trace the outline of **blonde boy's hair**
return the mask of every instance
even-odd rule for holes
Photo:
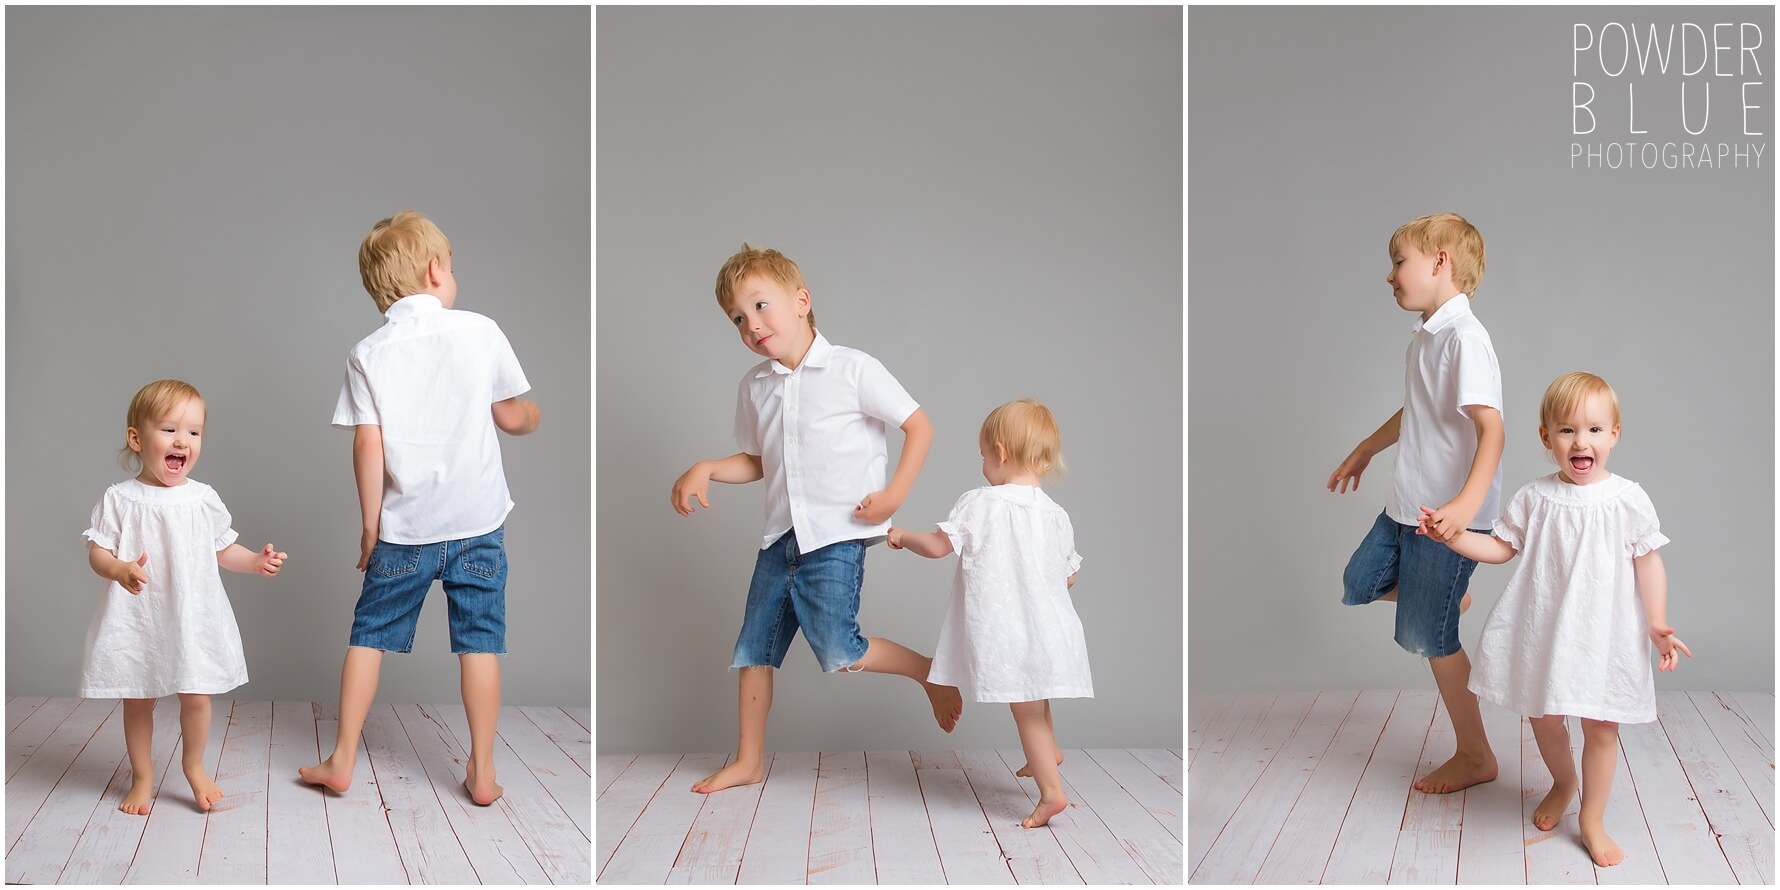
[[[138,436],[154,422],[166,416],[176,406],[188,399],[204,400],[198,391],[190,384],[176,379],[165,379],[155,381],[142,387],[133,398],[127,411],[127,424],[125,444],[120,453],[120,464],[134,472],[140,472],[140,456],[129,447],[128,429],[136,429]]]
[[[748,277],[757,274],[765,275],[790,291],[806,288],[805,281],[797,264],[777,250],[766,248],[755,248],[745,242],[739,252],[733,255],[724,263],[717,276],[715,291],[718,304],[726,313],[731,311],[736,289]],[[805,315],[811,329],[816,330],[813,309]]]
[[[1045,406],[1033,399],[1019,399],[1000,406],[993,410],[984,421],[979,436],[980,442],[987,445],[1000,444],[1006,451],[1008,460],[1017,467],[1043,476],[1054,471],[1060,473],[1065,470],[1060,443],[1060,431],[1053,415]]]
[[[397,301],[407,296],[428,291],[428,264],[435,258],[443,260],[451,255],[450,242],[436,225],[420,213],[412,210],[404,210],[391,217],[380,220],[362,242],[359,254],[359,266],[363,285],[381,311],[385,311]]]
[[[1398,244],[1406,244],[1429,256],[1444,248],[1449,254],[1453,263],[1452,276],[1454,287],[1474,298],[1485,272],[1485,251],[1481,233],[1461,216],[1448,212],[1423,216],[1402,225],[1393,233],[1386,249],[1393,254]]]
[[[1590,395],[1604,393],[1607,397],[1612,408],[1613,426],[1618,429],[1620,422],[1619,404],[1616,393],[1603,378],[1584,371],[1574,371],[1559,377],[1549,385],[1542,399],[1540,410],[1540,425],[1542,430],[1551,431],[1561,423],[1564,416],[1570,413]]]

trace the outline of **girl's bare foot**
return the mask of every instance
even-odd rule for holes
[[[1413,783],[1414,788],[1425,793],[1449,793],[1477,784],[1494,780],[1497,776],[1497,764],[1493,755],[1484,760],[1465,753],[1455,753],[1452,758],[1430,773]]]
[[[202,811],[209,811],[216,802],[224,797],[224,793],[201,767],[186,767],[184,771],[192,789],[197,806]]]
[[[963,704],[961,694],[957,687],[932,684],[923,681],[922,684],[930,700],[936,721],[942,730],[948,733],[952,732],[961,714]]]
[[[1576,783],[1572,782],[1567,784],[1554,784],[1553,788],[1535,809],[1532,819],[1534,826],[1542,831],[1550,831],[1555,828],[1577,791]]]
[[[145,779],[133,779],[131,786],[118,807],[119,811],[135,815],[147,815],[151,807],[151,783]]]
[[[691,787],[692,791],[706,794],[739,785],[755,784],[763,781],[765,777],[763,764],[759,762],[749,764],[738,761],[695,783]]]
[[[1034,777],[1029,762],[1016,771],[1015,775],[1021,777]],[[1061,765],[1064,761],[1064,755],[1060,750],[1056,759],[1057,765]]]
[[[1616,865],[1624,860],[1624,852],[1606,833],[1603,825],[1581,827],[1582,841],[1597,866],[1608,867]]]
[[[502,787],[494,782],[491,777],[484,779],[479,779],[474,764],[470,763],[466,767],[466,776],[463,784],[473,802],[479,806],[489,806],[501,797],[503,791]]]
[[[354,764],[350,762],[335,764],[335,757],[331,756],[316,766],[299,768],[299,775],[305,783],[322,786],[340,793],[348,792],[351,783]]]
[[[1035,828],[1045,825],[1050,818],[1058,814],[1068,807],[1068,802],[1066,798],[1060,795],[1055,798],[1041,797],[1030,816],[1021,822],[1022,828]]]

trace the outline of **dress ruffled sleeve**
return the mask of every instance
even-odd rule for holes
[[[118,547],[121,531],[120,498],[108,490],[92,511],[89,528],[82,533],[84,538],[102,547],[115,553]]]
[[[220,551],[237,541],[239,534],[231,527],[232,517],[228,510],[213,489],[205,494],[204,502],[205,510],[214,539],[213,550]]]
[[[1532,499],[1534,498],[1533,485],[1529,484],[1518,491],[1496,521],[1492,530],[1493,535],[1518,551],[1523,548]]]
[[[1060,529],[1060,551],[1063,556],[1065,571],[1065,577],[1073,576],[1078,572],[1082,562],[1082,558],[1076,550],[1072,524],[1066,514],[1059,511]]]
[[[946,520],[938,524],[939,530],[949,538],[954,551],[962,555],[966,548],[974,544],[975,521],[980,513],[979,507],[981,489],[967,492],[958,499]]]
[[[1627,553],[1631,559],[1639,558],[1669,543],[1669,539],[1660,531],[1660,524],[1651,500],[1641,487],[1633,486],[1626,499],[1629,514],[1628,521]]]

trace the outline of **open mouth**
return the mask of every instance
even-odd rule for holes
[[[1568,460],[1573,471],[1580,474],[1586,474],[1591,470],[1594,462],[1594,458],[1587,456],[1573,456]]]
[[[181,472],[187,463],[187,456],[183,454],[167,454],[164,459],[164,463],[168,471],[174,473]]]

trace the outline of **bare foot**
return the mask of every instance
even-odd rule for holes
[[[494,782],[491,776],[485,779],[479,778],[473,763],[466,765],[466,776],[463,784],[473,802],[479,806],[489,806],[501,797],[503,791],[502,787]]]
[[[216,802],[224,797],[224,793],[201,767],[186,767],[184,771],[192,789],[197,806],[202,811],[209,811]]]
[[[1060,795],[1053,799],[1042,796],[1029,817],[1020,823],[1023,828],[1035,828],[1047,824],[1050,818],[1062,812],[1068,805],[1067,799]]]
[[[1492,754],[1484,760],[1465,753],[1456,753],[1453,757],[1430,773],[1413,783],[1412,788],[1427,793],[1449,793],[1477,784],[1494,780],[1497,776],[1497,764]]]
[[[1606,833],[1603,826],[1583,826],[1581,830],[1583,844],[1590,854],[1596,865],[1606,867],[1617,865],[1624,860],[1624,852]]]
[[[118,807],[119,811],[135,815],[147,815],[151,808],[151,783],[145,779],[138,780],[133,778],[131,786]]]
[[[1573,783],[1565,785],[1554,784],[1552,789],[1536,808],[1532,818],[1533,825],[1541,831],[1550,831],[1555,828],[1577,791],[1577,786]]]
[[[963,705],[961,694],[957,687],[932,684],[923,681],[923,686],[930,700],[936,721],[942,730],[948,733],[952,732],[961,714]]]
[[[763,765],[759,763],[745,764],[738,761],[695,783],[691,787],[692,791],[706,794],[739,785],[755,784],[763,781],[765,776]]]
[[[299,775],[305,783],[322,786],[343,794],[350,788],[354,764],[352,762],[334,763],[335,758],[331,756],[316,766],[299,768]]]
[[[1015,775],[1021,777],[1032,777],[1033,775],[1029,762],[1016,771]],[[1060,750],[1055,761],[1060,766],[1064,761],[1064,755]]]

